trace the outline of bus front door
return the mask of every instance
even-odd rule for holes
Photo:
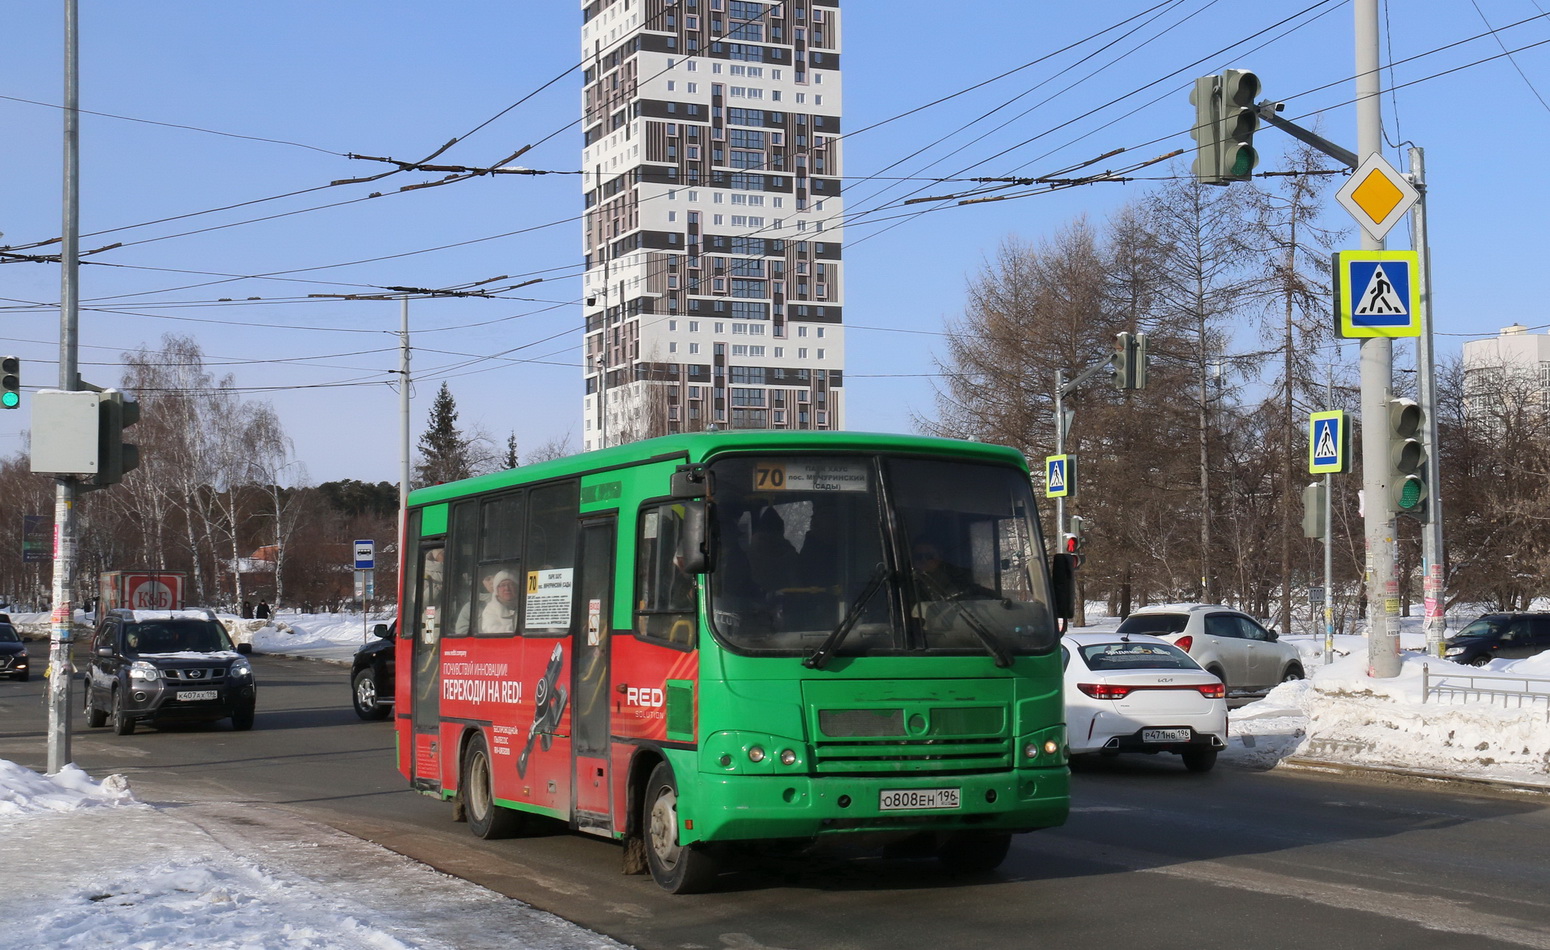
[[[418,589],[415,593],[415,609],[408,619],[408,634],[412,637],[410,682],[411,696],[411,723],[410,776],[412,787],[423,790],[438,791],[443,780],[438,747],[440,727],[440,641],[443,631],[443,610],[442,595],[444,580],[442,569],[445,550],[441,543],[422,545]]]
[[[573,651],[573,685],[574,815],[579,830],[610,836],[612,830],[611,813],[609,745],[611,699],[609,684],[611,618],[615,557],[615,518],[600,519],[582,523],[581,576],[579,580],[580,621],[576,629]]]

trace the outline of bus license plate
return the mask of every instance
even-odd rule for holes
[[[1173,729],[1152,729],[1142,730],[1142,741],[1151,743],[1172,742],[1189,742],[1192,737],[1191,730],[1187,728],[1177,728]]]
[[[207,701],[217,699],[218,693],[214,690],[196,690],[194,691],[179,691],[176,695],[177,700],[182,701]]]
[[[949,809],[958,809],[961,804],[961,788],[947,788],[915,789],[885,789],[880,792],[879,808],[883,811]]]

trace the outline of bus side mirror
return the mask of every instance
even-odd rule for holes
[[[670,496],[675,500],[687,500],[710,497],[713,493],[711,473],[703,464],[686,464],[678,466],[671,477],[670,488]]]
[[[676,562],[680,570],[689,575],[702,575],[710,572],[713,552],[713,533],[710,528],[710,502],[703,498],[684,501],[682,507],[683,513]]]
[[[1064,553],[1053,555],[1050,564],[1050,574],[1052,606],[1056,616],[1067,621],[1075,615],[1075,586],[1074,581],[1075,555]]]

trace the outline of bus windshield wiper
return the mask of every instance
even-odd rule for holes
[[[880,562],[872,573],[868,583],[848,609],[842,619],[821,645],[810,655],[803,660],[803,665],[812,669],[818,669],[824,666],[833,653],[859,620],[862,610],[881,587],[888,574],[886,564]]]
[[[951,605],[956,607],[965,624],[985,646],[987,650],[993,657],[998,668],[1006,668],[1012,666],[1013,658],[1006,648],[982,622],[966,609],[965,604],[961,601]]]

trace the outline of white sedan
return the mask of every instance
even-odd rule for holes
[[[1180,754],[1188,770],[1201,773],[1213,768],[1219,750],[1225,747],[1228,730],[1226,688],[1219,678],[1201,668],[1188,654],[1164,640],[1150,635],[1111,633],[1068,633],[1062,640],[1068,742],[1070,754],[1135,752]]]

